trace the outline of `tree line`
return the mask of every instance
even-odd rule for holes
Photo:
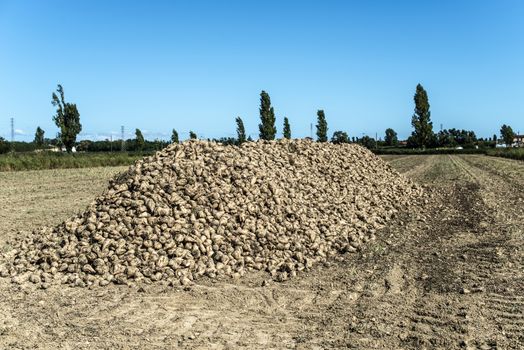
[[[442,130],[437,133],[433,133],[433,124],[430,117],[431,115],[429,101],[427,93],[420,83],[416,88],[416,92],[414,96],[415,108],[415,112],[412,118],[412,125],[414,130],[407,141],[407,146],[413,148],[455,147],[460,146],[471,147],[479,141],[486,142],[492,141],[493,143],[497,143],[497,134],[493,135],[492,140],[485,140],[481,139],[477,140],[476,134],[472,131],[452,129]],[[503,124],[500,130],[501,138],[506,145],[511,145],[516,135],[510,126]]]
[[[55,139],[46,139],[44,131],[38,126],[35,133],[32,149],[42,148],[46,144],[64,148],[70,153],[75,145],[78,151],[111,151],[115,150],[138,151],[151,151],[160,149],[166,146],[169,142],[161,140],[149,141],[145,139],[140,129],[135,129],[135,139],[108,141],[94,141],[84,140],[77,143],[76,138],[81,131],[80,114],[75,103],[66,102],[63,87],[59,84],[56,91],[52,93],[52,105],[56,107],[56,112],[52,119],[60,130]],[[494,146],[498,140],[495,134],[492,139],[478,139],[473,131],[453,129],[442,130],[437,133],[433,132],[428,94],[421,84],[417,84],[414,99],[415,106],[411,121],[413,131],[407,140],[406,146],[410,148],[463,147],[473,147],[479,144]],[[368,148],[387,147],[394,147],[399,145],[398,134],[391,128],[387,128],[385,132],[384,141],[367,136],[350,138],[346,132],[340,130],[334,131],[330,141],[335,144],[348,143],[358,143]],[[263,90],[260,95],[259,116],[260,114],[259,138],[263,140],[275,140],[277,132],[275,114],[269,94]],[[252,141],[251,136],[247,137],[243,121],[240,117],[235,118],[237,138],[225,137],[213,140],[221,143],[238,145],[244,142]],[[328,125],[324,110],[317,110],[316,137],[316,142],[328,142]],[[507,145],[511,145],[516,135],[510,126],[503,124],[500,130],[500,139]],[[292,135],[289,118],[283,117],[283,138],[291,139]],[[0,153],[4,153],[13,148],[6,140],[0,137]],[[179,143],[179,136],[177,131],[173,128],[170,142]],[[190,139],[197,139],[197,133],[189,131]],[[27,146],[21,148],[25,150],[32,148]]]

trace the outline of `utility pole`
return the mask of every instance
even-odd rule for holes
[[[113,136],[111,131],[110,140],[110,151],[112,154],[113,142]]]
[[[313,139],[313,123],[310,123],[310,138]]]
[[[14,137],[15,133],[14,132],[14,118],[12,117],[10,118],[11,132],[11,142],[14,142]]]
[[[14,139],[15,135],[14,128],[14,118],[12,117],[10,118],[11,130],[11,151],[15,152],[14,151]]]
[[[124,127],[122,124],[121,129],[121,151],[124,152],[125,150],[125,144],[124,131]]]

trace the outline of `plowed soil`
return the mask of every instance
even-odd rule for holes
[[[384,157],[396,168],[433,192],[433,200],[424,207],[401,215],[360,251],[282,283],[272,282],[265,273],[251,274],[239,280],[204,281],[194,286],[179,289],[154,285],[140,289],[114,285],[89,289],[57,286],[42,290],[29,285],[18,286],[0,278],[0,349],[145,349],[224,349],[237,348],[260,349],[320,349],[343,348],[368,349],[524,349],[524,343],[524,162],[479,156],[435,156]],[[56,224],[87,205],[103,187],[109,176],[122,169],[90,169],[11,173],[0,173],[0,228],[0,249],[7,249],[5,241],[21,230],[24,235],[42,224]]]

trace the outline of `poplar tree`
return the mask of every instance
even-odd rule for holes
[[[44,143],[44,130],[42,129],[38,126],[35,133],[34,143],[39,147],[42,147]]]
[[[260,110],[259,108],[261,122],[259,125],[259,129],[260,133],[259,135],[260,139],[267,140],[274,140],[276,134],[275,119],[274,110],[271,106],[270,96],[263,90],[260,95]]]
[[[291,130],[288,118],[286,117],[284,117],[283,135],[283,137],[287,139],[291,139]]]
[[[178,133],[174,128],[172,131],[171,142],[174,143],[179,143],[179,137]]]
[[[52,104],[57,107],[56,115],[52,119],[60,130],[59,136],[68,153],[71,152],[76,140],[76,138],[82,129],[82,126],[80,122],[80,116],[76,104],[69,103],[65,102],[63,87],[58,83],[57,91],[58,95],[53,92],[52,97]]]
[[[241,144],[246,141],[246,137],[244,124],[239,115],[236,119],[237,129],[237,136],[238,144]]]
[[[412,136],[413,143],[418,147],[424,148],[430,145],[434,137],[432,129],[433,126],[430,117],[431,115],[429,102],[427,93],[420,83],[416,88],[416,92],[414,96],[415,108],[415,112],[412,118],[412,125],[414,129]]]
[[[138,150],[141,151],[143,150],[145,144],[145,140],[142,133],[140,129],[137,128],[135,131],[135,139],[136,145]]]
[[[318,118],[316,127],[317,129],[316,136],[317,134],[317,141],[320,142],[327,142],[328,139],[327,134],[328,128],[327,123],[324,112],[323,110],[318,110],[317,113]]]

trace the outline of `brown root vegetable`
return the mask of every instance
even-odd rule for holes
[[[31,271],[30,282],[41,284],[44,271],[46,287],[53,279],[80,287],[95,285],[145,283],[163,281],[172,285],[188,285],[200,277],[230,276],[237,279],[248,271],[267,270],[275,280],[284,281],[319,262],[325,263],[335,255],[356,251],[360,245],[373,238],[396,212],[407,207],[423,193],[423,189],[398,173],[371,152],[357,145],[321,143],[302,140],[248,142],[238,146],[224,146],[213,142],[191,141],[171,145],[152,156],[138,161],[125,172],[111,180],[107,189],[82,213],[51,229],[36,230],[27,241],[13,243],[14,251],[9,265],[0,269],[0,276],[11,277]]]

